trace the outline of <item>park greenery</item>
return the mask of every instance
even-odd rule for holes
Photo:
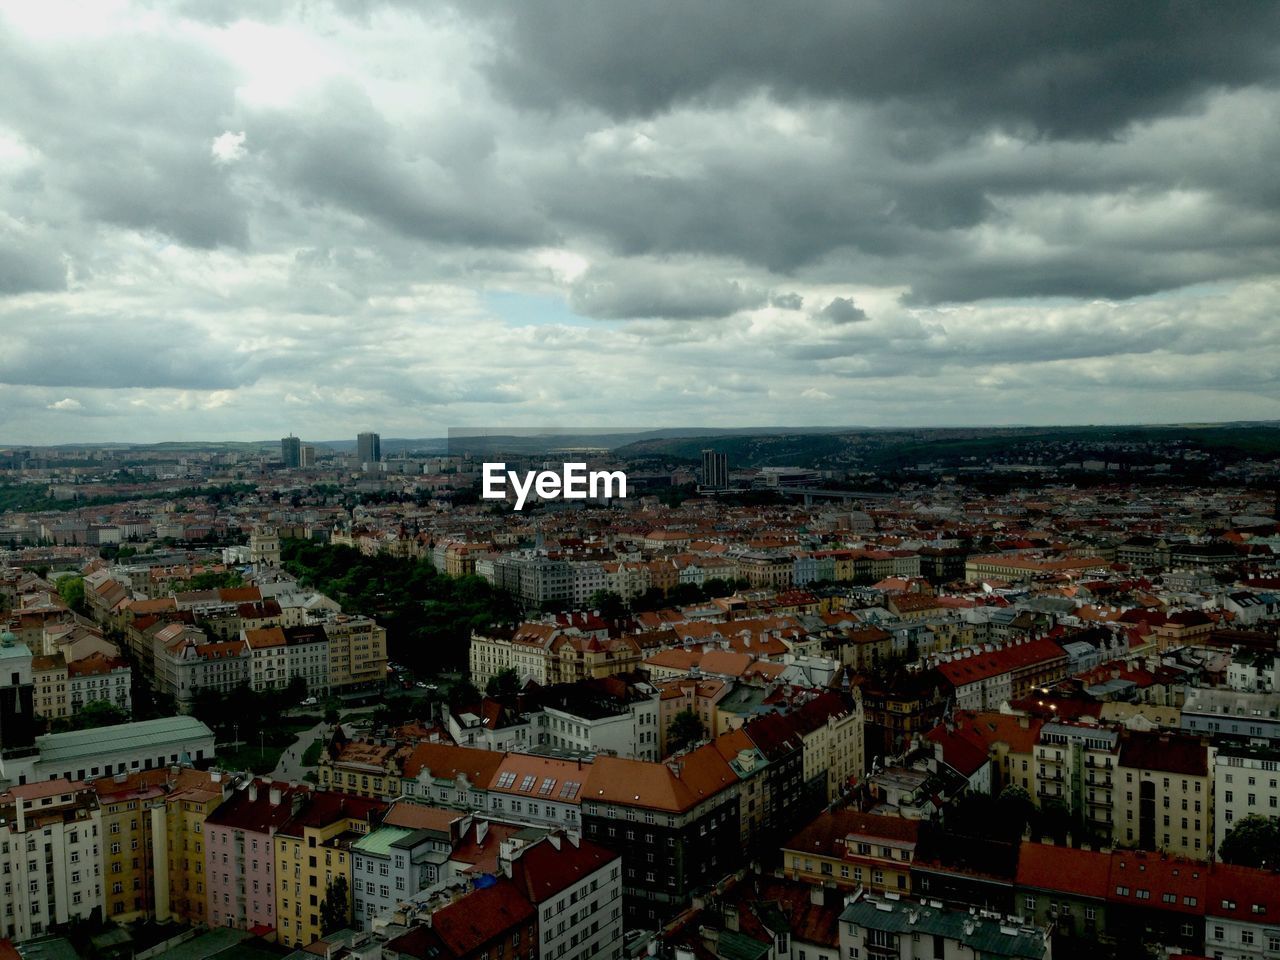
[[[282,565],[306,586],[317,589],[340,604],[344,612],[372,616],[386,629],[389,659],[404,664],[421,676],[434,676],[447,669],[466,669],[471,631],[485,629],[495,622],[513,622],[519,613],[511,598],[478,576],[451,577],[437,572],[428,560],[380,555],[368,556],[346,545],[325,545],[287,538],[282,544]]]

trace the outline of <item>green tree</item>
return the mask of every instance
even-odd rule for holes
[[[1020,838],[1035,811],[1034,801],[1028,791],[1016,784],[1010,784],[1003,788],[996,800],[996,815],[1000,823],[1006,825],[1006,833],[1012,838]]]
[[[1224,862],[1258,868],[1280,866],[1280,821],[1257,815],[1249,815],[1237,823],[1222,840],[1219,847],[1219,855]]]
[[[589,598],[588,607],[599,611],[601,616],[606,619],[618,619],[627,613],[625,601],[617,592],[602,589],[594,592]]]
[[[1056,797],[1049,797],[1044,800],[1041,807],[1039,821],[1040,833],[1050,836],[1058,843],[1065,843],[1066,835],[1072,827],[1073,819],[1069,808],[1063,800]]]
[[[519,676],[516,670],[512,668],[507,668],[499,672],[491,678],[486,685],[486,693],[491,696],[499,696],[517,694],[521,688]]]
[[[55,728],[67,730],[83,730],[125,723],[130,720],[129,714],[109,701],[100,700],[87,703],[74,712],[73,716],[65,720],[54,721]]]
[[[344,876],[338,875],[327,888],[320,908],[321,931],[324,937],[346,927],[350,920],[350,900],[347,881]]]
[[[87,612],[85,601],[84,579],[80,576],[65,576],[58,581],[57,589],[59,594],[68,607],[77,612],[82,614]]]
[[[677,752],[703,739],[706,734],[705,726],[697,714],[691,709],[686,709],[673,716],[668,727],[668,751]]]

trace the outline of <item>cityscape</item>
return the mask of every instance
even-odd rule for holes
[[[1280,960],[1280,4],[731,0],[0,0],[0,960]]]
[[[311,953],[357,957],[712,957],[1274,955],[1280,840],[1280,429],[1270,424],[1184,427],[675,435],[573,451],[628,478],[626,496],[481,499],[484,459],[431,441],[386,440],[370,430],[352,440],[15,448],[0,450],[0,789],[6,949],[167,956]],[[536,467],[563,451],[564,437],[485,438],[483,457]]]

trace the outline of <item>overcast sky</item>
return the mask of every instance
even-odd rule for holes
[[[1095,423],[1280,418],[1280,5],[793,0],[768,5],[729,0],[556,0],[446,3],[20,0],[0,3],[0,443],[184,439],[341,438],[372,427],[386,436],[442,436],[450,426]]]

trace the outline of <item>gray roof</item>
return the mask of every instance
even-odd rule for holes
[[[841,914],[840,921],[872,929],[901,934],[916,932],[941,935],[964,944],[980,956],[997,956],[1043,960],[1047,951],[1044,931],[1035,927],[1013,926],[992,918],[908,901],[876,900],[867,898],[848,905]]]
[[[202,738],[213,739],[213,732],[201,721],[191,716],[176,716],[108,726],[86,730],[44,735],[35,739],[42,764],[58,763],[108,755],[113,753],[163,747]]]

